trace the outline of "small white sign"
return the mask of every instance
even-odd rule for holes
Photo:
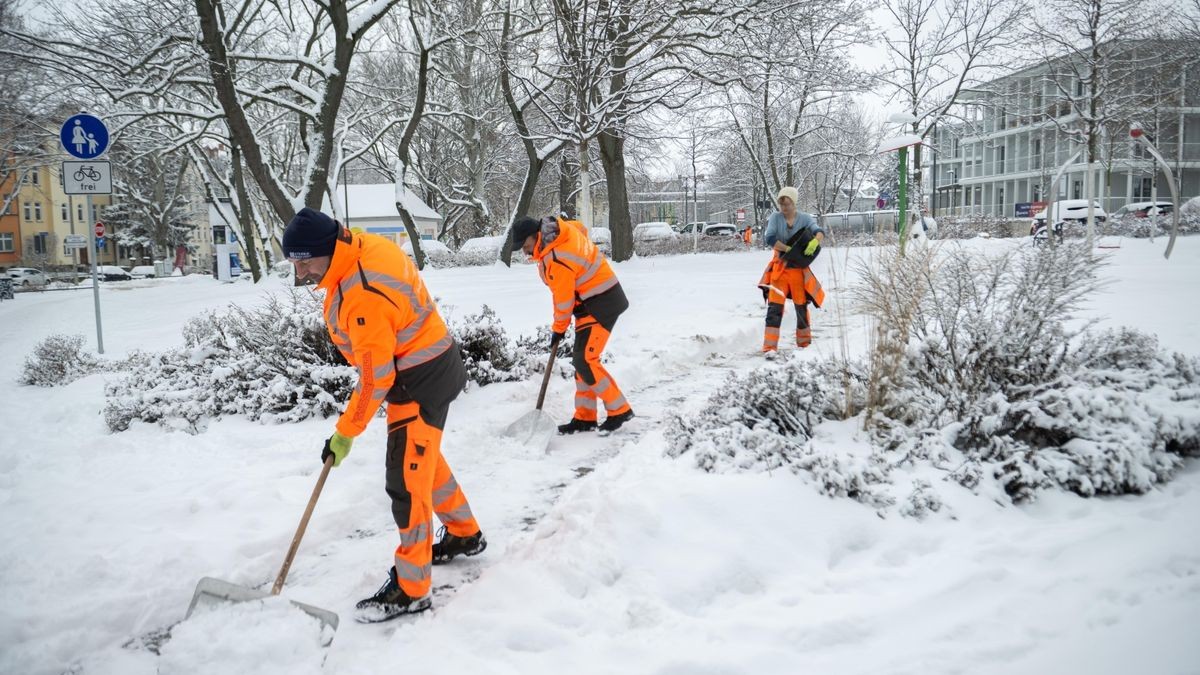
[[[70,195],[106,195],[112,193],[111,170],[110,161],[63,161],[62,166],[62,176],[64,192]]]
[[[85,235],[72,234],[64,236],[64,246],[68,249],[82,249],[87,247],[87,236]]]

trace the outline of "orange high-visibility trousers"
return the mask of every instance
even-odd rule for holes
[[[451,534],[464,537],[474,535],[480,529],[463,492],[440,451],[442,428],[434,424],[444,424],[445,411],[423,411],[416,401],[388,404],[388,437],[386,461],[387,491],[392,500],[392,511],[400,533],[400,544],[394,553],[398,584],[409,597],[421,597],[429,592],[431,585],[432,539],[430,530],[434,513]]]
[[[609,416],[623,414],[631,409],[616,382],[601,364],[600,357],[612,333],[602,326],[589,314],[576,315],[575,328],[575,339],[573,347],[573,363],[576,373],[575,419],[587,421],[597,421],[597,399],[603,402]]]
[[[772,276],[767,299],[768,306],[765,324],[763,351],[777,351],[784,310],[784,305],[790,297],[793,301],[797,316],[796,344],[803,349],[811,344],[812,335],[807,303],[808,295],[805,285],[806,274],[810,273],[807,269],[797,268],[787,268]]]

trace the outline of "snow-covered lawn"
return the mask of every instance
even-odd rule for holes
[[[545,456],[498,437],[497,431],[534,405],[536,380],[471,389],[452,406],[444,450],[490,541],[485,554],[434,569],[435,611],[415,618],[366,627],[349,619],[353,604],[379,587],[397,541],[383,485],[384,424],[377,420],[327,483],[283,595],[338,612],[343,620],[330,649],[320,648],[316,625],[281,601],[204,615],[178,625],[156,655],[146,637],[181,620],[198,579],[207,575],[258,587],[273,580],[319,470],[319,451],[332,419],[275,426],[227,417],[195,436],[143,424],[109,435],[100,414],[106,373],[47,390],[14,384],[24,356],[49,333],[80,333],[95,341],[91,290],[24,294],[0,304],[0,536],[0,673],[292,673],[465,672],[496,673],[1200,673],[1200,547],[1194,515],[1200,512],[1200,466],[1191,465],[1173,482],[1141,498],[1089,499],[1046,493],[1029,507],[1007,507],[959,489],[943,491],[947,507],[921,522],[819,495],[800,474],[703,474],[688,457],[667,459],[660,423],[666,413],[697,409],[728,373],[759,367],[763,306],[755,284],[767,257],[761,252],[642,258],[616,266],[633,306],[615,328],[610,367],[639,416],[626,430],[609,438],[556,438]],[[1194,296],[1200,277],[1200,238],[1184,238],[1169,262],[1160,257],[1165,243],[1125,239],[1103,274],[1114,281],[1091,302],[1090,313],[1106,325],[1130,325],[1158,335],[1163,346],[1196,356],[1200,325]],[[255,303],[284,282],[222,284],[202,276],[101,287],[107,355],[180,345],[183,322],[207,308]],[[491,305],[512,335],[530,332],[550,319],[550,298],[533,268],[493,266],[427,271],[426,281],[444,309],[461,316]],[[832,299],[815,317],[816,342],[796,359],[830,359],[840,354],[839,330],[855,353],[867,348],[866,323],[837,309],[849,279],[847,260],[870,249],[830,249],[815,266]],[[546,409],[562,421],[570,416],[572,382],[554,380]],[[821,426],[821,442],[849,446],[865,442],[852,423]],[[1021,241],[970,241],[982,249],[1025,244]],[[784,334],[795,324],[789,307]]]

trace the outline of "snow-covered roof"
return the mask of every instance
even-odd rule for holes
[[[338,186],[336,193],[336,203],[340,207],[337,212],[348,215],[352,225],[355,219],[386,218],[398,218],[396,204],[395,185],[391,183]],[[404,204],[414,219],[441,221],[442,216],[424,203],[414,191],[407,189],[403,193]],[[323,211],[330,213],[328,196],[323,203]],[[349,210],[344,207],[348,200]]]

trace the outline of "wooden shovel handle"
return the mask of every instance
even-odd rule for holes
[[[551,374],[552,368],[560,341],[560,337],[555,336],[552,340],[550,352],[545,372],[541,386],[535,410],[541,410],[543,406],[546,393]]]
[[[278,595],[282,589],[294,558],[307,527],[308,523],[329,473],[333,465],[334,458],[331,453],[327,458],[298,527],[279,573],[271,592],[272,595]]]

